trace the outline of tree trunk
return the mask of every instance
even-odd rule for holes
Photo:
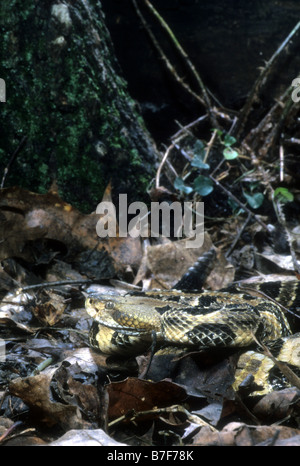
[[[6,82],[6,103],[0,103],[2,133],[0,150],[1,176],[6,166],[10,166],[4,186],[16,184],[26,187],[34,191],[45,192],[55,179],[64,199],[86,211],[92,211],[100,201],[107,183],[111,180],[116,193],[125,192],[132,198],[142,200],[146,186],[153,176],[157,159],[157,152],[134,102],[129,95],[111,44],[111,40],[105,25],[100,1],[66,0],[62,4],[57,0],[30,0],[26,2],[2,0],[0,22],[2,34],[0,54],[2,67],[1,76]],[[27,141],[12,160],[12,155],[25,136]]]

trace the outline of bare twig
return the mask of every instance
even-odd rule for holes
[[[191,90],[191,89],[183,80],[177,73],[175,69],[168,59],[167,57],[158,43],[154,35],[150,29],[135,0],[131,0],[135,8],[136,12],[140,19],[154,46],[157,50],[159,54],[164,62],[168,70],[179,84],[202,105],[205,106],[205,102],[198,94]]]
[[[289,139],[285,139],[286,144],[287,143],[300,145],[300,139],[296,138],[293,138],[293,137]]]
[[[182,126],[179,122],[175,120],[176,123],[180,126],[180,130],[179,130],[173,135],[171,139],[174,140],[176,140],[182,133],[183,132],[189,131],[191,128],[195,126],[199,123],[207,118],[207,115],[203,115],[192,122],[185,126]]]
[[[217,130],[215,129],[213,132],[212,136],[210,140],[207,145],[205,155],[203,159],[203,163],[206,163],[207,159],[208,159],[209,153],[213,145],[217,134]]]
[[[208,95],[200,77],[196,71],[195,71],[198,76],[198,83],[202,83],[202,97],[191,89],[189,85],[180,77],[175,69],[163,51],[161,47],[158,43],[154,35],[150,29],[142,13],[137,4],[136,0],[132,0],[133,5],[141,21],[143,26],[148,34],[153,45],[156,49],[166,66],[168,70],[176,81],[196,100],[203,106],[205,107],[211,120],[211,122],[214,127],[218,127],[218,123],[213,113]],[[167,30],[169,30],[171,34],[170,36],[173,42],[175,41],[179,48],[177,46],[177,51],[181,47],[178,42],[174,35],[170,29],[165,22],[151,4],[148,1],[146,4],[159,20],[161,25],[166,25]],[[184,51],[184,57],[188,57],[187,56]]]
[[[175,36],[173,32],[169,26],[154,7],[149,0],[144,0],[144,2],[148,8],[158,21],[169,37],[182,58],[186,64],[188,69],[195,80],[202,94],[204,102],[212,124],[214,128],[219,128],[218,124],[212,112],[212,107],[209,96],[201,77],[185,51]]]
[[[279,107],[283,108],[285,100],[290,97],[291,91],[291,86],[286,89],[284,93],[278,98],[273,106],[257,126],[257,127],[251,130],[249,134],[246,135],[241,144],[242,145],[246,144],[251,145],[252,149],[255,149],[254,141],[258,134],[263,133],[268,124],[272,122],[277,111]],[[269,148],[269,144],[264,144],[264,148],[260,148],[260,153],[262,156],[266,154]]]
[[[59,286],[74,285],[83,284],[87,284],[92,282],[92,280],[84,279],[80,279],[82,280],[66,280],[58,281],[48,282],[37,284],[26,286],[18,289],[18,294],[22,293],[22,292],[34,289],[47,288],[45,287]]]
[[[233,242],[228,250],[225,255],[226,258],[229,257],[235,248],[241,236],[249,222],[251,218],[250,212],[247,217],[247,218],[238,232]]]
[[[300,23],[299,21],[290,33],[278,48],[275,52],[262,70],[253,87],[245,104],[243,108],[238,122],[235,128],[235,135],[237,139],[243,130],[245,126],[248,116],[257,97],[260,89],[263,84],[265,84],[266,79],[271,70],[271,67],[292,38],[297,32],[300,27]]]
[[[235,202],[244,210],[250,215],[254,217],[259,224],[266,230],[268,230],[268,228],[266,224],[260,219],[260,217],[255,214],[244,204],[234,195],[229,191],[222,185],[211,175],[209,175],[209,178],[220,188],[226,193],[228,197],[229,197]]]
[[[175,413],[179,412],[184,413],[189,421],[201,426],[205,426],[209,427],[211,431],[218,431],[214,427],[202,419],[197,415],[191,413],[181,405],[173,405],[173,406],[161,408],[154,408],[149,410],[137,412],[133,410],[122,416],[112,421],[108,425],[108,427],[112,427],[112,426],[121,422],[125,420],[129,420],[133,422],[133,421],[139,417],[149,415],[157,415],[169,413]]]
[[[156,180],[155,184],[156,188],[159,188],[160,184],[160,176],[162,168],[168,157],[171,151],[175,146],[175,143],[172,143],[167,149],[161,161],[156,174]]]
[[[282,145],[280,145],[279,152],[279,159],[280,175],[279,174],[280,181],[281,183],[284,179],[284,149]]]
[[[22,421],[17,421],[9,427],[0,437],[0,443],[1,443],[9,437],[13,431],[19,427],[19,426],[23,424]]]
[[[264,154],[265,152],[266,154],[270,147],[274,147],[274,142],[278,139],[283,125],[292,108],[295,104],[290,97],[285,104],[282,112],[276,124],[273,124],[273,127],[270,133],[266,139],[264,150]]]

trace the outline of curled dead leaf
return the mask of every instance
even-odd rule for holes
[[[31,414],[41,422],[49,426],[52,426],[58,424],[62,427],[67,429],[74,428],[78,428],[82,426],[82,418],[79,410],[76,406],[68,405],[52,400],[50,385],[55,368],[35,376],[31,376],[24,378],[17,378],[10,382],[9,387],[10,394],[21,398],[24,402],[29,407]]]
[[[53,326],[59,321],[63,314],[66,308],[66,303],[64,298],[60,295],[50,290],[42,290],[38,295],[34,305],[31,305],[31,310],[33,314],[39,321],[45,325]]]

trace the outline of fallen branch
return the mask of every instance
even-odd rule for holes
[[[148,410],[137,412],[132,410],[116,419],[112,421],[108,424],[108,427],[111,427],[125,420],[127,421],[134,422],[137,418],[142,416],[153,415],[153,414],[157,415],[168,413],[184,413],[189,421],[196,424],[200,426],[204,426],[209,427],[210,431],[217,432],[217,429],[207,422],[202,419],[197,415],[191,413],[181,405],[173,405],[173,406],[162,408],[155,408]]]
[[[80,279],[78,280],[63,280],[59,281],[47,282],[31,285],[20,288],[17,290],[17,294],[21,294],[25,291],[55,286],[79,285],[84,284],[84,285],[92,283],[92,280],[86,279]]]

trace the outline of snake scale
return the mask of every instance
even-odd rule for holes
[[[116,295],[108,295],[87,298],[85,306],[88,313],[94,319],[90,332],[90,345],[106,354],[127,358],[139,355],[149,350],[155,340],[155,350],[165,347],[172,347],[186,351],[200,351],[215,348],[243,348],[247,349],[258,342],[270,345],[278,358],[296,367],[300,367],[300,334],[292,335],[289,323],[283,306],[290,308],[297,306],[300,293],[300,284],[296,281],[263,283],[245,291],[241,291],[235,286],[223,291],[184,292],[174,289],[167,291],[151,291],[143,293],[136,292],[124,296]],[[273,362],[255,350],[251,350],[242,355],[237,370],[238,385],[243,379],[245,371],[252,374],[257,385],[262,385],[260,394],[270,391],[275,384],[276,369]],[[194,275],[198,280],[197,267],[192,267],[178,284],[186,284],[186,278],[193,285]],[[271,371],[275,372],[270,383]],[[256,361],[255,367],[252,361]]]

